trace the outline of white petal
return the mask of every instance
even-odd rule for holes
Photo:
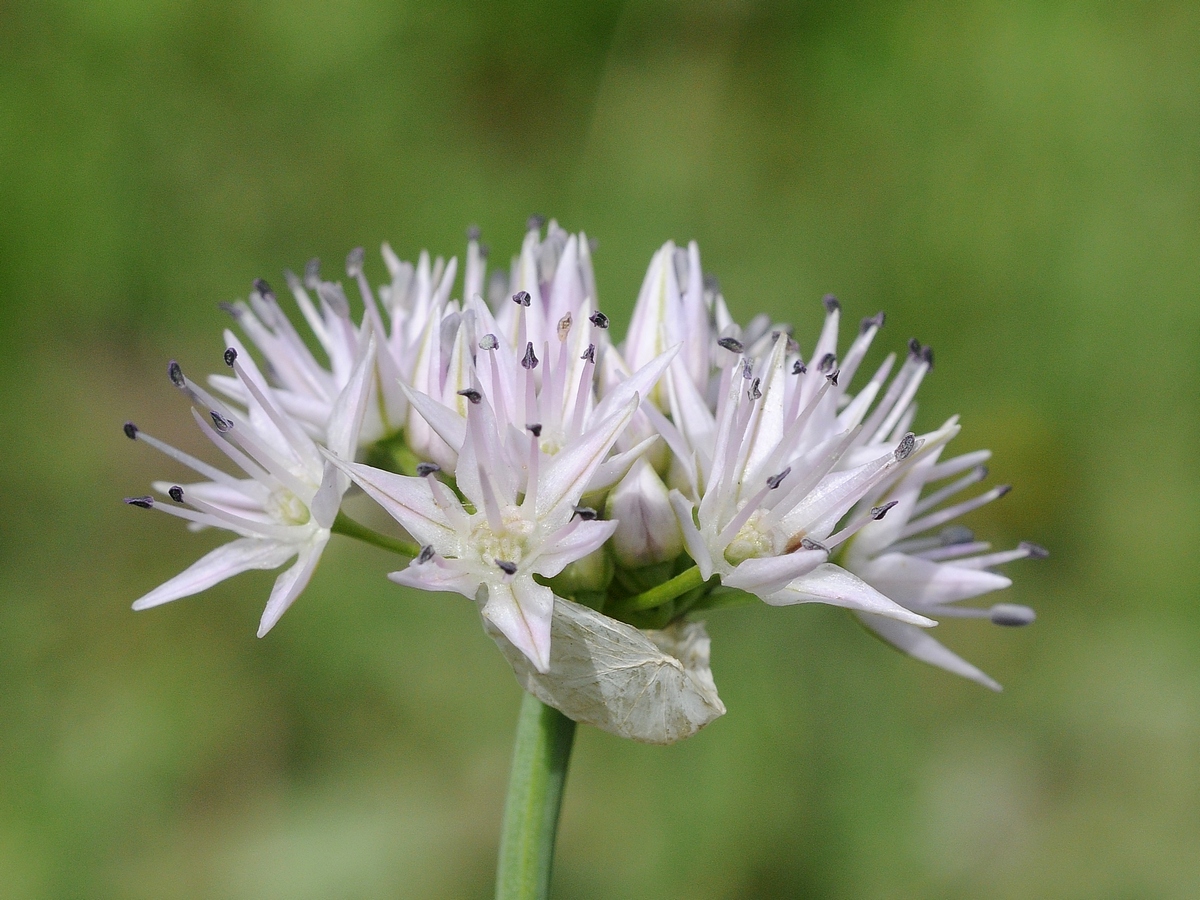
[[[659,440],[659,435],[652,435],[626,451],[616,454],[603,462],[596,470],[583,493],[588,494],[593,492],[606,490],[626,476],[633,464],[639,460],[651,446]]]
[[[714,564],[706,544],[693,519],[693,504],[674,488],[670,493],[670,500],[678,519],[688,553],[699,568],[702,576],[707,581],[714,573]]]
[[[373,334],[363,345],[362,352],[348,381],[334,402],[326,433],[326,444],[329,450],[341,458],[353,458],[366,409],[375,370],[376,346]]]
[[[599,548],[616,530],[618,522],[614,520],[590,521],[577,519],[547,537],[542,545],[550,549],[540,553],[532,564],[532,570],[538,574],[550,578],[556,576],[569,564],[586,556]]]
[[[295,564],[277,578],[261,619],[257,634],[260,638],[265,636],[308,584],[330,535],[326,531],[323,536],[301,551]]]
[[[350,482],[349,476],[329,461],[325,460],[322,482],[308,507],[314,521],[322,528],[331,528],[340,508],[342,498]]]
[[[795,579],[811,572],[828,559],[828,553],[821,550],[806,550],[802,549],[781,556],[746,559],[737,566],[731,574],[721,576],[722,585],[742,590],[762,596],[770,595],[784,588]]]
[[[466,419],[453,410],[424,393],[412,389],[402,383],[401,385],[410,403],[429,426],[454,451],[459,451],[466,436]]]
[[[798,603],[819,602],[885,616],[924,627],[934,626],[936,622],[902,607],[856,576],[834,564],[823,563],[810,574],[797,579],[787,587],[762,599],[772,605],[790,605]]]
[[[898,602],[912,608],[926,608],[971,598],[1011,586],[1011,579],[989,571],[956,566],[951,563],[940,563],[900,553],[892,552],[873,560],[856,570],[861,577]]]
[[[418,563],[415,559],[407,568],[388,574],[389,579],[398,584],[423,590],[453,592],[461,594],[469,599],[475,599],[480,585],[480,577],[456,560],[448,560],[441,557],[424,563]]]
[[[980,670],[946,648],[924,630],[892,619],[866,614],[857,614],[860,621],[886,641],[910,656],[976,682],[995,691],[1001,691],[1001,685]]]
[[[198,593],[234,575],[253,569],[275,569],[297,553],[297,545],[262,539],[240,538],[213,550],[181,573],[145,595],[133,604],[133,610],[142,610]]]
[[[493,625],[531,662],[538,672],[545,673],[550,667],[551,619],[556,598],[550,588],[537,584],[531,576],[519,575],[509,584],[493,581],[488,584],[488,597],[482,611],[484,618]]]
[[[518,650],[485,620],[485,626],[514,669],[517,679],[526,690],[576,721],[592,725],[613,734],[646,743],[667,745],[688,737],[726,711],[717,693],[709,667],[709,640],[702,623],[679,623],[661,632],[643,632],[586,607],[558,597],[553,613],[549,673],[539,673]]]
[[[569,518],[570,512],[603,459],[629,421],[638,405],[639,399],[635,394],[624,406],[596,424],[553,456],[539,477],[536,501],[536,517],[554,527],[557,518]]]
[[[432,492],[425,478],[400,475],[361,464],[349,463],[327,454],[332,463],[347,474],[375,500],[420,543],[432,545],[437,552],[445,554],[457,552],[457,535],[446,516],[434,500]]]

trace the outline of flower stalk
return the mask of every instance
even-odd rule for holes
[[[495,897],[499,900],[545,900],[548,896],[556,834],[568,765],[577,723],[525,692],[520,710],[501,835]]]

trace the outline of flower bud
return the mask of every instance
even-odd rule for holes
[[[614,554],[620,564],[629,568],[637,568],[674,559],[683,551],[683,538],[665,486],[658,475],[645,459],[639,459],[609,495],[606,506],[606,518],[618,520],[619,524],[611,540]]]

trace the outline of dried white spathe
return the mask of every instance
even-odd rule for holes
[[[527,657],[484,618],[484,627],[506,657],[524,689],[577,722],[587,723],[615,735],[650,744],[667,745],[689,737],[727,711],[717,694],[709,665],[710,640],[701,622],[678,622],[661,631],[642,631],[571,601],[556,597],[551,629],[550,670],[540,674]]]

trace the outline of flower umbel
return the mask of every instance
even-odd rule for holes
[[[297,561],[277,578],[258,631],[264,635],[303,590],[335,529],[408,554],[409,564],[389,576],[402,585],[472,598],[523,687],[575,719],[639,740],[665,744],[689,735],[724,712],[709,670],[709,639],[695,613],[753,596],[775,606],[817,602],[848,608],[869,628],[908,654],[997,689],[998,684],[934,640],[928,630],[941,616],[985,618],[1003,626],[1031,623],[1033,611],[1013,603],[971,608],[966,601],[1011,584],[994,567],[1047,553],[1032,543],[998,553],[951,521],[1005,493],[998,487],[958,503],[953,499],[984,477],[985,452],[940,458],[960,427],[956,417],[926,434],[915,430],[917,389],[933,367],[932,351],[913,340],[902,360],[891,353],[853,393],[850,388],[885,320],[882,313],[863,319],[845,351],[838,347],[842,305],[826,296],[824,324],[807,360],[791,329],[758,315],[744,328],[735,323],[714,280],[703,272],[698,246],[667,243],[653,256],[623,341],[611,338],[611,320],[598,307],[589,238],[533,218],[510,268],[490,273],[477,230],[470,233],[458,298],[458,262],[421,254],[414,266],[382,246],[388,281],[372,288],[361,248],[346,258],[354,301],[312,261],[302,277],[285,276],[310,337],[291,323],[266,281],[257,281],[248,299],[226,306],[249,343],[225,332],[227,372],[208,381],[228,402],[217,400],[171,365],[171,381],[190,398],[198,428],[240,471],[233,475],[126,425],[126,435],[154,446],[202,476],[192,484],[154,483],[162,498],[132,497],[127,502],[235,534],[234,539],[136,602],[139,610],[198,592],[239,572]],[[346,519],[341,501],[353,481],[403,528],[413,543],[387,538]]]

